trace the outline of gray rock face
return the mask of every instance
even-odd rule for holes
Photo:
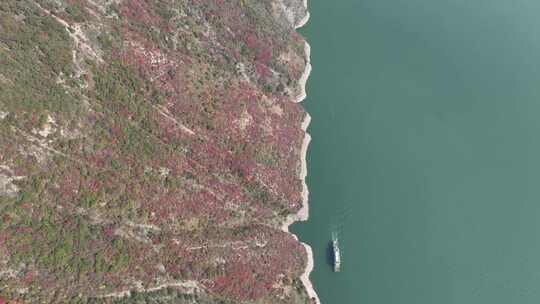
[[[302,0],[278,0],[279,5],[283,8],[287,20],[293,27],[297,27],[307,17],[308,13],[307,6],[307,2]]]

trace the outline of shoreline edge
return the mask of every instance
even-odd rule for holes
[[[309,205],[308,201],[309,191],[306,181],[307,173],[307,151],[312,137],[307,133],[307,129],[311,121],[311,117],[307,111],[300,127],[305,133],[301,148],[301,171],[299,176],[302,181],[302,207],[297,213],[289,215],[282,226],[282,230],[289,233],[303,245],[307,254],[307,264],[303,274],[299,277],[305,288],[310,299],[314,299],[317,304],[321,303],[317,294],[309,277],[314,268],[314,261],[312,248],[306,243],[299,241],[298,237],[289,231],[288,227],[296,221],[307,221],[309,217]],[[307,97],[306,88],[306,84],[312,69],[310,59],[311,49],[309,44],[306,40],[304,46],[306,65],[304,71],[299,80],[300,94],[293,102],[298,103],[302,102]],[[307,0],[303,0],[303,5],[306,12],[305,16],[295,25],[295,29],[302,27],[308,22],[310,15],[308,9]]]

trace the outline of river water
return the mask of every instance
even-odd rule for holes
[[[311,277],[323,304],[540,304],[540,17],[540,0],[310,0],[311,20],[301,31],[311,43],[313,71],[308,82],[308,97],[303,104],[313,118],[309,131],[313,138],[308,155],[308,183],[310,190],[310,218],[308,222],[294,224],[292,231],[314,248],[315,269]],[[328,246],[332,230],[339,232],[343,253],[342,273],[333,273],[328,255]]]

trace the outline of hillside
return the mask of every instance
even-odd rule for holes
[[[307,13],[300,0],[4,0],[0,2],[0,303],[310,303],[300,279],[308,261],[304,247],[291,235],[280,229],[286,218],[302,208],[301,147],[305,134],[300,125],[307,115],[295,100],[302,92],[299,82],[307,63],[304,52],[304,40],[294,29]]]

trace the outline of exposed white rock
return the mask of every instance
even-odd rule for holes
[[[55,126],[56,122],[49,114],[46,122],[40,130],[37,130],[37,134],[38,134],[43,137],[46,137],[56,131],[56,127]]]
[[[134,289],[138,292],[153,292],[158,291],[165,288],[174,288],[179,290],[187,294],[193,294],[198,293],[204,291],[204,289],[200,283],[196,281],[190,280],[184,281],[178,281],[166,282],[156,286],[145,289],[141,284],[136,284],[139,282],[134,282],[135,287]],[[132,292],[128,290],[112,293],[101,296],[101,298],[119,298],[126,297],[130,296]]]
[[[16,181],[21,180],[25,178],[25,176],[14,176],[12,171],[9,167],[4,165],[0,165],[0,196],[12,197],[16,195],[20,189],[12,182]]]

